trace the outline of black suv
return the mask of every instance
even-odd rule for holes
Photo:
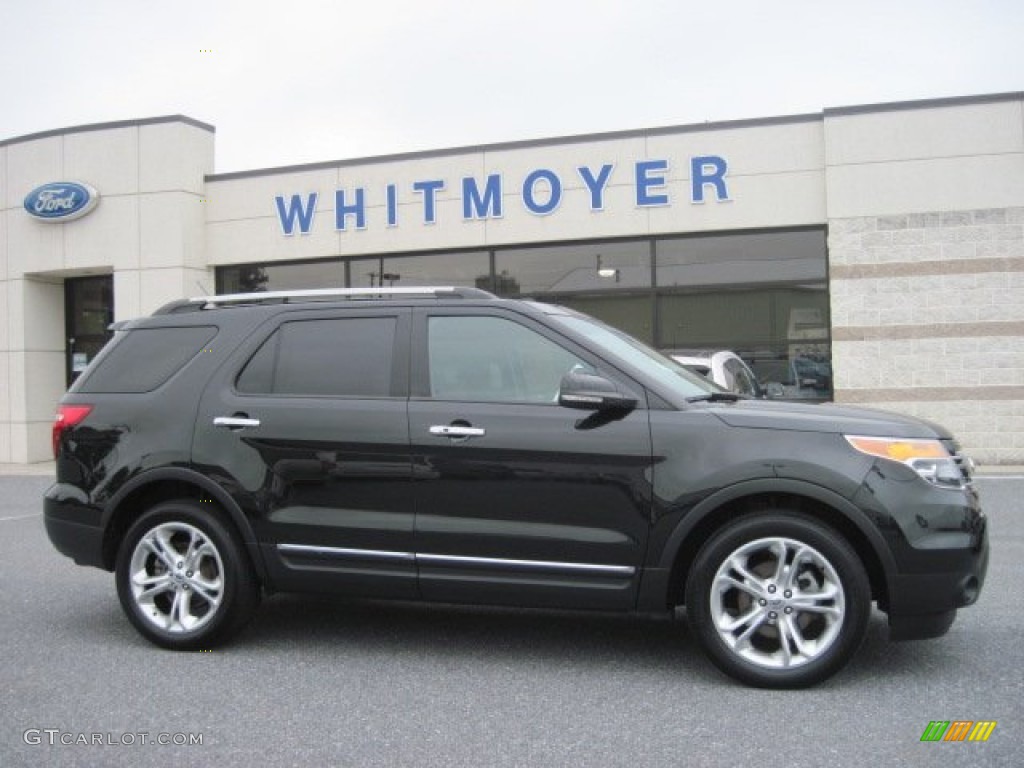
[[[376,288],[219,296],[173,302],[146,318],[116,324],[114,337],[61,401],[53,432],[58,479],[45,495],[45,526],[55,547],[79,563],[112,571],[126,616],[149,641],[179,650],[205,649],[237,632],[250,618],[263,594],[284,591],[447,602],[665,613],[685,604],[689,625],[716,666],[749,685],[798,688],[824,680],[852,657],[865,633],[873,601],[888,614],[891,636],[900,640],[945,634],[959,608],[977,601],[989,561],[986,521],[971,483],[971,466],[942,427],[894,414],[835,406],[749,400],[724,391],[612,327],[565,308],[459,288],[381,289]]]

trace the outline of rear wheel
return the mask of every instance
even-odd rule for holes
[[[190,500],[163,502],[143,514],[129,529],[122,543],[117,560],[115,575],[120,602],[128,617],[139,632],[152,642],[176,650],[207,649],[236,633],[251,617],[259,601],[259,588],[244,548],[232,530],[222,523],[213,510]]]
[[[738,519],[715,534],[701,549],[692,565],[686,591],[688,618],[708,656],[724,672],[745,683],[759,687],[794,688],[811,686],[833,675],[851,659],[863,640],[870,612],[870,586],[862,563],[848,543],[837,532],[816,520],[791,512],[774,511]]]

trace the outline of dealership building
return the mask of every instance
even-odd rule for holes
[[[819,113],[545,139],[215,174],[215,128],[182,115],[71,127],[0,141],[0,463],[51,459],[50,432],[56,401],[107,340],[109,323],[149,313],[168,301],[213,293],[337,287],[458,285],[564,304],[596,316],[662,349],[731,349],[787,397],[879,407],[929,418],[952,428],[967,451],[983,464],[1024,462],[1024,92],[828,109]]]

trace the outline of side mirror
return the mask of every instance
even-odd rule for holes
[[[558,401],[563,407],[594,411],[608,411],[612,410],[627,411],[634,409],[637,404],[636,398],[621,393],[613,382],[601,376],[580,371],[571,371],[563,376],[561,380]]]
[[[785,392],[782,384],[775,382],[770,382],[764,385],[765,396],[770,399],[781,398],[784,396]]]

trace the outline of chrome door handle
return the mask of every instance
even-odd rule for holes
[[[213,418],[213,424],[215,427],[226,428],[235,430],[240,429],[258,427],[260,426],[260,420],[246,417],[222,417]]]
[[[429,428],[430,435],[453,438],[463,438],[484,436],[486,434],[484,428],[479,428],[462,426],[440,425],[434,425]]]

